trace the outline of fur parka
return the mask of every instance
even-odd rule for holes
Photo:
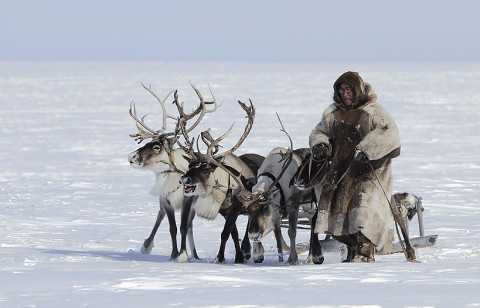
[[[325,110],[320,123],[313,130],[309,138],[310,147],[323,143],[327,146],[331,165],[322,183],[316,189],[319,202],[317,223],[315,229],[315,233],[324,233],[340,236],[360,232],[376,246],[376,250],[381,253],[390,253],[393,236],[393,218],[387,199],[391,200],[392,190],[391,159],[400,154],[400,142],[397,128],[393,120],[386,110],[376,100],[376,96],[370,85],[364,82],[358,74],[353,72],[347,72],[338,78],[334,85],[334,103]],[[340,83],[346,83],[350,85],[353,91],[353,105],[347,108],[343,105],[341,96],[337,93]],[[356,161],[354,157],[360,151],[368,157],[369,163]]]

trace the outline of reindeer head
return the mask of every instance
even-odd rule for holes
[[[189,164],[188,171],[180,178],[180,182],[184,187],[184,195],[189,196],[210,195],[216,189],[223,188],[225,191],[228,187],[228,176],[223,170],[218,168],[218,166],[209,162],[203,157],[200,156]]]
[[[288,150],[276,148],[266,157],[261,167],[260,167],[256,185],[252,188],[252,197],[246,205],[249,218],[248,230],[249,238],[254,241],[260,241],[267,230],[272,227],[272,223],[279,220],[285,212],[285,208],[281,207],[285,205],[286,190],[284,188],[288,187],[288,180],[298,167],[297,159],[293,160],[293,152],[290,148]]]
[[[228,151],[218,154],[216,152],[219,146],[219,142],[225,138],[231,131],[233,124],[225,134],[214,140],[207,131],[202,133],[202,140],[208,147],[207,154],[201,154],[197,146],[198,152],[193,155],[190,155],[191,159],[188,172],[180,178],[180,183],[184,185],[184,193],[186,196],[211,195],[217,189],[225,191],[230,188],[239,188],[239,194],[244,195],[247,191],[244,185],[244,180],[242,172],[247,170],[241,170],[238,157],[234,156],[233,152],[239,148],[249,133],[253,124],[255,111],[251,102],[249,107],[239,101],[240,105],[247,114],[248,122],[244,132],[235,146]],[[189,152],[194,153],[191,149],[193,142],[188,142],[190,150]],[[189,141],[188,135],[184,138]],[[233,178],[233,182],[229,181]]]
[[[139,168],[144,168],[151,169],[156,172],[161,172],[166,170],[170,168],[170,164],[174,163],[171,156],[170,156],[177,138],[164,136],[160,136],[156,137],[151,141],[135,151],[129,154],[128,160],[131,166]]]
[[[157,173],[169,170],[173,170],[183,174],[186,166],[182,166],[179,170],[175,164],[175,158],[173,154],[174,147],[178,140],[178,133],[180,129],[188,132],[194,129],[198,124],[206,113],[214,112],[218,107],[215,100],[212,102],[205,102],[199,91],[190,82],[190,84],[199,97],[201,103],[192,113],[188,114],[184,113],[183,104],[178,104],[178,98],[177,91],[171,91],[162,101],[158,96],[150,87],[147,88],[142,82],[142,86],[157,99],[161,106],[163,113],[163,125],[161,129],[156,131],[148,127],[144,121],[146,115],[141,118],[137,118],[135,103],[131,102],[129,112],[131,117],[135,119],[138,133],[129,135],[140,143],[144,140],[148,139],[152,139],[150,142],[130,154],[128,159],[132,167],[146,168],[151,169]],[[176,105],[179,115],[175,117],[166,113],[165,102],[172,93],[174,93],[174,99],[173,103]],[[175,130],[167,132],[167,119],[174,119],[177,123]],[[193,118],[199,115],[192,127],[186,128],[187,121]],[[206,104],[215,104],[214,108],[209,110],[206,109]]]
[[[274,202],[273,194],[265,194],[264,191],[259,192],[257,191],[252,194],[252,201],[248,205],[247,210],[249,218],[248,229],[248,235],[250,240],[255,241],[261,241],[265,233],[272,225],[273,219],[272,214],[276,209],[279,213],[279,206],[276,204]]]

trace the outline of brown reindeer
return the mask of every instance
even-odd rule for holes
[[[262,155],[248,154],[237,156],[232,153],[240,147],[252,128],[255,112],[254,108],[251,102],[249,107],[239,101],[240,105],[247,114],[248,122],[244,132],[236,144],[230,149],[222,153],[216,153],[220,143],[229,133],[233,126],[223,135],[214,141],[207,131],[202,134],[202,139],[208,146],[206,155],[199,152],[192,156],[188,172],[179,179],[184,187],[184,196],[189,197],[195,197],[194,208],[198,216],[213,220],[219,213],[226,219],[221,236],[221,242],[216,261],[220,263],[225,263],[224,253],[226,243],[231,233],[236,250],[235,263],[244,263],[250,256],[250,244],[246,232],[240,248],[236,219],[239,215],[247,212],[245,208],[239,199],[248,193],[248,187],[252,186],[256,178],[256,172],[263,159]]]

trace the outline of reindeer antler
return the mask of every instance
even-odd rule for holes
[[[142,83],[141,82],[142,86],[153,96],[154,96],[156,100],[160,103],[162,110],[163,114],[163,118],[162,123],[163,123],[162,128],[156,133],[164,133],[165,130],[167,126],[167,118],[173,119],[174,120],[178,120],[178,117],[173,116],[168,114],[166,110],[165,103],[165,102],[170,95],[177,90],[173,90],[168,93],[166,97],[162,100],[161,100],[155,92],[151,89],[151,84],[148,88]],[[169,136],[174,134],[174,132],[170,132],[172,133],[167,133]]]
[[[237,143],[230,149],[222,153],[214,155],[214,159],[219,159],[231,154],[240,147],[250,132],[252,128],[254,120],[255,114],[255,108],[254,108],[251,100],[249,98],[250,106],[246,106],[245,104],[240,101],[238,101],[239,104],[244,110],[247,114],[248,121],[244,131]]]
[[[192,131],[200,122],[207,113],[212,113],[218,109],[222,104],[218,105],[216,101],[215,96],[209,84],[209,88],[214,102],[205,102],[199,90],[190,82],[189,82],[192,88],[193,88],[200,100],[200,104],[195,111],[189,114],[185,114],[183,108],[183,103],[181,104],[178,103],[178,97],[175,92],[174,104],[176,104],[178,111],[180,115],[177,125],[180,131],[185,139],[185,146],[177,141],[177,143],[190,157],[195,158],[194,149],[193,151],[194,138],[190,139],[188,133]],[[187,128],[186,125],[187,121],[191,119],[197,115],[199,115],[194,124]],[[206,104],[214,104],[214,108],[207,110],[206,108]]]
[[[144,120],[147,115],[144,115],[140,120],[137,116],[135,103],[132,101],[130,105],[129,113],[131,117],[135,119],[138,132],[137,134],[130,134],[129,136],[133,138],[140,143],[144,140],[146,139],[159,137],[163,135],[173,135],[173,133],[164,134],[166,133],[164,133],[166,126],[166,120],[165,118],[165,123],[161,130],[156,131],[150,128],[145,124]],[[132,109],[132,104],[133,106],[133,112]]]
[[[281,158],[278,162],[285,161],[282,167],[281,171],[274,181],[260,194],[252,198],[250,194],[250,198],[243,200],[243,205],[248,208],[249,205],[261,199],[264,200],[268,200],[269,192],[270,194],[271,189],[277,185],[281,179],[283,175],[289,166],[293,158],[293,142],[290,136],[284,127],[277,112],[276,114],[281,126],[281,130],[286,134],[290,142],[290,146],[285,153],[279,152]]]
[[[200,122],[203,118],[205,114],[215,112],[218,108],[222,106],[222,104],[217,104],[214,94],[209,84],[210,92],[212,96],[213,102],[205,102],[199,90],[189,81],[191,86],[196,93],[200,100],[200,104],[193,112],[189,114],[185,114],[183,107],[183,103],[181,104],[178,103],[178,97],[175,92],[174,104],[176,104],[180,116],[179,118],[186,122],[186,121],[190,120],[197,115],[199,115],[197,119],[192,126],[185,130],[188,133],[192,131]],[[206,109],[206,105],[213,104],[215,108],[208,110]]]
[[[201,132],[200,137],[201,135],[202,140],[207,146],[208,147],[214,140],[210,133],[210,127],[208,130]],[[217,144],[212,152],[213,156],[217,153],[220,146],[221,145]]]
[[[218,105],[217,104],[215,96],[209,84],[209,89],[212,96],[214,107],[213,109],[209,110],[207,110],[205,106],[208,103],[212,103],[210,102],[205,102],[199,90],[189,81],[190,84],[193,89],[196,93],[200,100],[200,106],[196,109],[201,111],[199,116],[192,126],[186,130],[187,133],[191,132],[200,122],[203,118],[206,113],[211,113],[217,110],[222,104]]]
[[[234,123],[233,123],[228,130],[228,131],[218,138],[212,141],[208,147],[206,156],[207,162],[211,163],[224,170],[228,174],[232,177],[239,187],[240,191],[237,196],[244,200],[251,199],[251,193],[246,189],[241,180],[241,174],[237,175],[220,163],[212,154],[213,148],[218,147],[220,141],[224,139],[231,131],[233,127]]]
[[[242,108],[247,113],[248,121],[244,132],[235,146],[229,150],[223,153],[216,155],[213,154],[213,149],[218,149],[220,141],[226,138],[231,131],[235,123],[233,123],[227,131],[223,135],[216,139],[212,138],[208,131],[202,132],[202,139],[208,147],[207,151],[206,158],[208,162],[213,164],[222,169],[231,176],[240,188],[240,192],[236,195],[242,199],[247,200],[251,198],[251,193],[246,189],[241,180],[241,174],[237,175],[220,163],[219,160],[234,152],[235,150],[239,148],[251,130],[255,114],[255,110],[250,99],[250,105],[249,107],[244,104],[240,101],[237,101]]]
[[[151,89],[151,86],[148,87],[141,83],[144,88],[160,103],[163,112],[162,127],[161,129],[157,131],[147,126],[144,120],[147,115],[144,115],[141,119],[137,116],[135,103],[131,101],[129,113],[135,119],[138,132],[137,134],[131,134],[130,136],[140,143],[146,139],[164,136],[176,136],[178,132],[179,123],[183,121],[184,122],[190,120],[197,115],[200,114],[196,121],[192,126],[185,130],[187,133],[193,130],[200,122],[206,113],[211,113],[217,110],[221,105],[217,105],[213,92],[210,87],[210,91],[212,94],[213,102],[205,102],[198,89],[193,86],[191,82],[189,83],[200,98],[200,105],[191,113],[187,114],[184,112],[183,105],[178,103],[178,95],[176,90],[170,91],[163,100]],[[176,104],[179,115],[178,117],[168,114],[165,106],[165,102],[172,93],[174,93],[174,104]],[[177,121],[177,128],[172,132],[165,132],[167,125],[167,119],[172,119]],[[209,110],[206,109],[206,104],[214,104],[214,108]]]
[[[179,126],[179,131],[181,132],[184,137],[185,141],[185,145],[181,144],[179,140],[177,140],[177,144],[187,153],[190,158],[195,159],[196,157],[194,150],[193,151],[194,138],[190,140],[185,126],[187,122],[182,119],[181,118],[177,124],[178,128]]]
[[[131,134],[130,136],[140,143],[144,140],[150,138],[154,138],[162,136],[167,136],[174,135],[174,132],[169,133],[165,133],[168,118],[176,120],[179,118],[166,113],[165,102],[168,98],[174,91],[170,91],[162,101],[155,92],[150,87],[146,87],[143,83],[141,83],[144,88],[155,97],[160,104],[162,108],[163,114],[162,128],[160,130],[156,131],[152,129],[145,124],[144,120],[147,115],[144,115],[140,120],[137,116],[135,102],[131,101],[129,113],[131,117],[135,119],[138,132],[137,134]],[[133,106],[133,112],[132,109],[132,104]]]
[[[264,197],[268,196],[269,193],[272,188],[275,187],[280,180],[293,159],[293,142],[290,136],[286,130],[285,129],[277,112],[276,114],[281,126],[281,131],[285,133],[287,136],[289,140],[290,144],[290,146],[285,153],[280,152],[281,160],[280,158],[279,164],[281,161],[285,161],[282,167],[282,169],[280,173],[272,184],[266,189],[265,189],[263,193]]]

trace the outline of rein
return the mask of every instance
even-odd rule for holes
[[[280,193],[280,205],[277,205],[273,203],[269,203],[275,206],[274,207],[280,210],[286,207],[286,202],[284,193],[282,188],[279,182],[277,182],[275,186],[279,191]],[[256,177],[258,178],[261,176],[265,176],[272,180],[274,182],[277,180],[273,174],[269,172],[265,172],[260,174]]]
[[[325,167],[327,163],[327,160],[325,160],[323,164],[315,174],[312,179],[311,174],[311,170],[313,162],[313,155],[311,155],[309,159],[308,164],[309,170],[308,168],[309,174],[309,182],[306,186],[307,188],[311,188],[313,180],[322,172]],[[307,163],[306,163],[301,166],[297,176],[297,182],[299,182],[301,176],[304,170],[307,165]],[[345,176],[346,172],[345,173],[337,184],[338,186],[338,184],[341,180]]]

